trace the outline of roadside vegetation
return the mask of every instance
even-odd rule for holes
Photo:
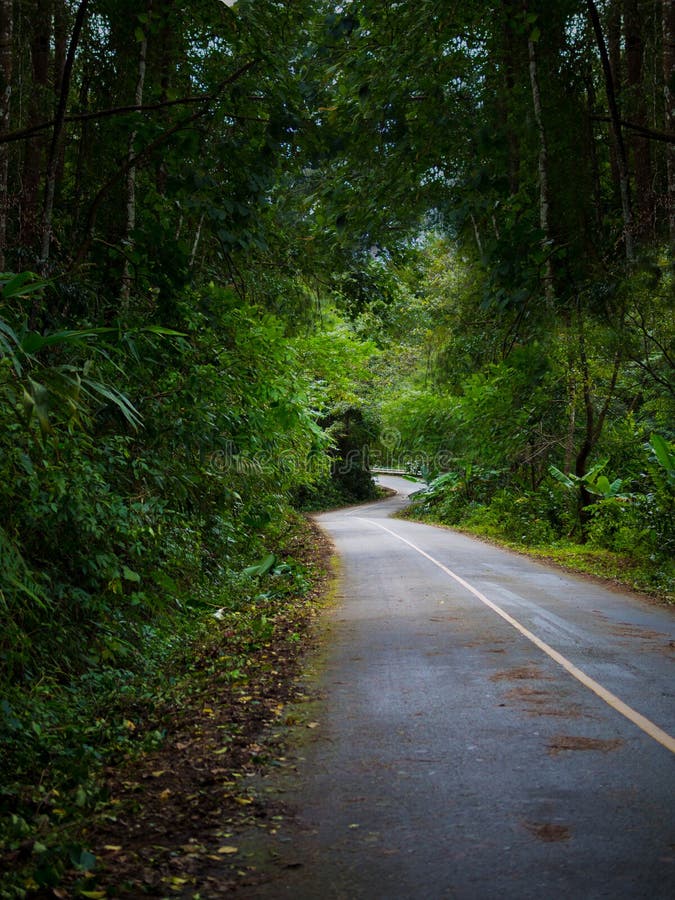
[[[675,543],[675,460],[671,436],[673,404],[666,377],[667,359],[654,352],[648,365],[663,364],[663,379],[645,375],[645,365],[625,352],[631,334],[618,333],[602,313],[579,333],[566,323],[550,319],[504,357],[493,349],[508,337],[509,322],[490,311],[476,317],[462,301],[462,284],[473,286],[464,262],[445,242],[432,241],[415,255],[416,283],[400,305],[417,322],[418,329],[385,335],[381,340],[396,349],[383,358],[407,361],[405,371],[395,367],[385,374],[391,388],[379,406],[382,425],[375,457],[419,474],[427,481],[408,513],[518,547],[666,599],[673,599]],[[648,294],[661,340],[673,341],[672,277],[669,273]],[[622,289],[638,304],[640,280],[631,279]],[[466,360],[471,347],[474,361]]]
[[[673,416],[675,189],[672,70],[675,23],[668,3],[577,0],[454,4],[344,3],[197,0],[187,6],[159,0],[0,0],[0,849],[2,898],[115,896],[115,877],[96,883],[105,863],[85,822],[111,813],[115,771],[168,750],[178,759],[181,727],[199,715],[222,737],[222,779],[261,752],[245,750],[286,701],[322,576],[317,537],[301,514],[376,496],[368,464],[407,466],[431,484],[416,508],[432,520],[536,548],[543,555],[583,558],[613,577],[623,565],[639,588],[664,597],[672,593],[675,540]],[[130,855],[117,861],[132,892],[157,893],[192,889],[191,876]],[[178,785],[166,783],[165,802],[140,793],[133,816],[170,820]],[[205,698],[216,682],[219,710]]]

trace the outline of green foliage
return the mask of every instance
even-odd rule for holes
[[[290,496],[329,472],[328,448],[339,439],[325,433],[312,406],[320,395],[325,408],[336,400],[316,379],[330,380],[333,362],[313,348],[305,354],[280,319],[261,308],[242,302],[231,290],[210,285],[175,299],[173,329],[153,325],[63,328],[39,333],[3,324],[1,351],[5,359],[0,386],[0,559],[0,686],[2,703],[0,804],[7,829],[3,836],[11,850],[44,832],[51,836],[35,860],[40,884],[56,883],[66,865],[89,866],[65,838],[51,834],[101,797],[96,774],[100,764],[155,740],[162,729],[141,710],[154,708],[158,691],[167,688],[161,669],[185,662],[188,645],[216,609],[226,608],[247,623],[250,647],[262,645],[275,625],[271,610],[282,597],[306,590],[310,582],[301,568],[273,553],[251,566],[287,527]],[[26,415],[21,388],[24,380],[34,392],[36,410]],[[61,372],[84,386],[76,397],[62,389]],[[350,378],[342,371],[343,394],[349,396]],[[27,382],[45,385],[46,397]]]
[[[549,473],[568,490],[578,492],[582,485],[589,491],[606,499],[621,497],[620,491],[622,484],[622,479],[618,478],[610,482],[606,475],[601,474],[610,460],[606,459],[597,463],[587,472],[582,476],[578,476],[572,473],[564,473],[553,465],[549,465]]]
[[[661,435],[654,433],[651,437],[649,443],[659,465],[664,469],[666,478],[669,485],[675,485],[675,456],[668,443]]]

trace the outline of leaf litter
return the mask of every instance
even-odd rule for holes
[[[245,886],[255,885],[261,879],[253,860],[242,857],[236,835],[252,829],[273,832],[286,815],[282,805],[252,791],[251,780],[268,766],[284,764],[283,750],[272,726],[282,723],[285,705],[309,699],[295,681],[301,670],[303,654],[311,643],[313,621],[326,596],[332,544],[311,521],[307,532],[296,537],[289,551],[315,572],[312,590],[303,596],[280,599],[274,632],[260,648],[238,648],[248,661],[245,683],[219,678],[217,667],[206,663],[221,655],[223,647],[202,647],[204,674],[184,699],[156,712],[168,734],[162,747],[105,772],[110,801],[81,837],[97,858],[96,869],[83,885],[76,872],[63,884],[76,890],[63,896],[85,896],[135,898],[142,896],[192,898],[197,894],[215,900]],[[229,655],[235,652],[236,637],[230,630],[223,637]],[[308,723],[309,728],[319,727],[317,722]]]

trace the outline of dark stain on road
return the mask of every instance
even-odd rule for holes
[[[550,740],[548,744],[548,751],[550,755],[554,756],[566,751],[598,751],[606,753],[617,749],[623,745],[624,741],[620,739],[605,739],[591,738],[583,736],[561,735],[557,735]]]
[[[509,691],[506,695],[506,699],[512,702],[524,704],[520,707],[530,716],[543,716],[569,718],[580,718],[583,714],[577,706],[561,706],[558,699],[548,691],[526,686],[518,686]]]
[[[539,679],[544,681],[545,677],[538,666],[533,665],[527,665],[513,668],[496,673],[490,677],[490,681],[531,680]]]
[[[548,823],[524,822],[524,827],[532,834],[541,841],[546,843],[550,843],[566,841],[570,839],[572,834],[570,828],[562,824]]]

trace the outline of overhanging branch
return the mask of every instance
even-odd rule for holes
[[[620,124],[624,128],[634,131],[639,134],[650,139],[668,143],[675,144],[675,134],[656,130],[645,127],[629,121],[620,120]],[[594,115],[591,120],[600,122],[611,123],[611,118],[607,116]]]
[[[216,98],[217,94],[205,94],[197,96],[181,98],[152,104],[122,106],[86,113],[69,115],[64,118],[64,123],[75,123],[89,121],[123,115],[135,112],[152,112],[176,106],[183,106],[210,102]],[[51,128],[55,125],[55,120],[53,119],[29,127],[0,135],[0,144],[4,144],[28,139],[36,134]],[[246,121],[265,122],[266,120],[259,117],[243,116],[227,112],[228,117],[238,121]]]

